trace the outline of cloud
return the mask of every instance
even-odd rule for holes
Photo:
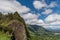
[[[1,1],[17,1],[15,0],[0,0]]]
[[[57,6],[57,3],[55,2],[51,2],[49,6],[48,7],[52,8]]]
[[[45,8],[52,8],[57,6],[57,3],[55,2],[51,2],[48,6],[44,0],[40,1],[36,0],[33,2],[33,6],[37,9],[40,9],[44,7]]]
[[[42,2],[38,1],[34,1],[33,4],[36,9],[41,9],[41,8],[46,6],[46,4]]]
[[[25,21],[28,23],[32,25],[40,25],[40,26],[44,24],[43,20],[39,19],[40,20],[36,19],[32,19],[32,20]]]
[[[47,25],[41,25],[45,28],[54,29],[60,28],[60,21],[55,21],[53,22],[45,24]]]
[[[28,13],[22,16],[24,16],[24,19],[34,19],[40,17],[37,15],[32,13]]]
[[[15,0],[0,0],[0,12],[6,13],[9,12],[13,12],[18,11],[20,13],[25,13],[29,11],[31,10],[27,7],[23,5],[20,5],[22,4]]]
[[[37,20],[37,23],[35,24],[42,26],[46,25],[42,19]]]
[[[49,22],[48,23],[56,21],[60,21],[60,14],[55,13],[50,15],[45,19],[45,22]]]
[[[24,21],[28,24],[35,25],[33,24],[38,25],[42,25],[44,23],[43,20],[37,18],[41,15],[39,14],[28,13],[21,16],[26,20]]]
[[[50,14],[54,11],[51,9],[45,9],[45,11],[41,13],[44,14]]]
[[[55,13],[50,15],[45,19],[45,22],[47,25],[43,27],[48,28],[52,28],[53,29],[60,28],[60,14]]]

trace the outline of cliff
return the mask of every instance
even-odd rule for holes
[[[27,40],[27,34],[26,36],[27,32],[26,34],[27,30],[25,23],[23,19],[18,13],[19,12],[14,12],[16,13],[9,13],[5,15],[4,16],[1,12],[0,15],[1,15],[0,18],[0,31],[3,30],[4,32],[9,34],[12,35],[11,38],[13,40]]]

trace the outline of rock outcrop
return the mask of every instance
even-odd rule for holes
[[[13,20],[12,22],[7,25],[11,28],[12,28],[13,32],[12,30],[12,34],[15,38],[15,40],[27,40],[25,27],[26,26],[22,25],[24,24],[18,21]]]

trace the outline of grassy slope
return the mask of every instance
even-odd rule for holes
[[[1,31],[0,32],[0,40],[11,40],[11,36]]]

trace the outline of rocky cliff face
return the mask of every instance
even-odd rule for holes
[[[24,24],[18,21],[14,21],[16,20],[13,21],[8,25],[11,29],[12,27],[13,32],[12,30],[12,34],[15,38],[15,40],[27,40],[25,27]]]

